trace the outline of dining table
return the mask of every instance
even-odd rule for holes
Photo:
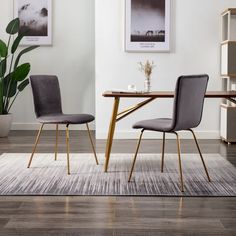
[[[106,145],[105,158],[105,162],[104,171],[107,172],[109,164],[110,156],[113,142],[114,132],[115,134],[116,123],[125,118],[134,112],[157,99],[170,98],[174,98],[176,92],[172,91],[154,91],[150,92],[134,91],[131,92],[127,91],[105,91],[102,96],[108,98],[113,98],[113,108],[111,114],[110,123],[107,136]],[[207,91],[205,94],[205,98],[213,99],[217,98],[226,99],[236,105],[236,91]],[[126,109],[119,111],[119,105],[121,99],[131,99],[134,98],[139,98],[144,100]]]

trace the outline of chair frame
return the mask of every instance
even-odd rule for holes
[[[33,149],[29,160],[27,168],[30,168],[34,155],[36,151],[37,146],[39,142],[42,131],[45,124],[48,124],[46,123],[41,123],[41,125],[38,131]],[[70,169],[70,146],[69,142],[70,138],[69,133],[69,124],[66,124],[66,138],[67,156],[67,172],[69,176],[71,174]],[[92,138],[90,130],[88,123],[85,123],[92,148],[94,155],[97,166],[99,164],[98,159],[96,153],[94,144]],[[59,125],[63,125],[58,123],[57,125],[56,123],[56,133],[55,152],[55,158],[54,156],[55,161],[57,160],[58,148],[58,139],[59,129]]]
[[[181,156],[181,152],[180,141],[178,133],[174,131],[170,132],[163,132],[162,147],[161,167],[161,171],[163,174],[164,168],[164,163],[165,145],[165,134],[168,133],[172,133],[176,135],[177,146],[178,152],[179,169],[180,181],[180,188],[181,192],[184,192],[184,185],[182,169]],[[192,133],[192,134],[200,156],[202,163],[204,167],[205,172],[207,176],[208,181],[211,182],[211,181],[206,165],[202,155],[202,153],[199,145],[195,134],[193,130],[191,129],[186,130],[189,131]],[[145,130],[144,128],[141,132],[136,149],[129,177],[128,182],[131,182],[131,180],[135,165],[137,157],[141,142],[143,134]]]

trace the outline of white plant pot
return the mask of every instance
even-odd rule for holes
[[[9,133],[11,127],[12,121],[12,114],[6,114],[4,115],[0,115],[0,138],[5,137],[7,137]]]

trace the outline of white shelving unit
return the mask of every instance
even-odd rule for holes
[[[222,83],[224,91],[236,90],[236,8],[229,8],[224,11],[221,16],[222,28],[221,57],[221,71]],[[236,106],[230,102],[223,100],[221,106],[221,129],[220,131],[221,139],[229,143],[236,142]]]

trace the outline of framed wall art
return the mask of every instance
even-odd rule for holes
[[[52,45],[52,0],[14,0],[14,13],[15,17],[19,17],[20,21],[20,33],[23,33],[25,36],[21,42],[21,45]]]
[[[170,17],[171,0],[125,0],[125,10],[126,14],[125,25],[125,50],[129,52],[168,52],[170,49]]]

